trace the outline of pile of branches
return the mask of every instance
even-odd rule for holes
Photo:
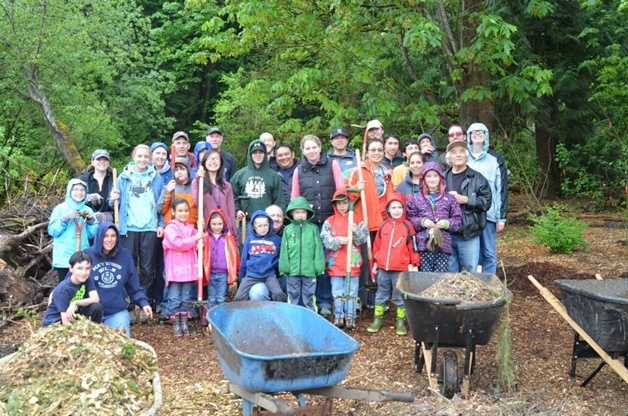
[[[26,192],[21,195],[6,201],[4,205],[0,210],[0,311],[2,319],[0,327],[9,320],[16,318],[17,309],[24,308],[43,309],[41,303],[56,282],[56,275],[52,270],[52,240],[46,231],[52,209],[61,202],[62,197],[58,195],[35,194]]]

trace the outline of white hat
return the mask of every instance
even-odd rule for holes
[[[379,120],[375,119],[370,121],[369,121],[366,128],[367,131],[374,128],[382,128],[383,130],[383,126],[382,124]]]

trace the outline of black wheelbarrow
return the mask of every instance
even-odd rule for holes
[[[456,352],[445,350],[440,357],[440,370],[437,377],[438,348],[465,348],[462,382],[462,394],[468,398],[470,377],[474,369],[476,345],[487,345],[498,323],[505,305],[511,299],[512,295],[495,275],[478,273],[471,274],[502,295],[493,302],[471,303],[463,303],[460,299],[424,297],[420,294],[437,282],[445,274],[439,273],[405,272],[399,276],[397,287],[402,292],[410,329],[415,342],[414,365],[416,371],[420,372],[426,363],[430,388],[448,398],[453,397],[460,387],[457,358]]]
[[[334,386],[346,377],[353,354],[359,349],[359,343],[319,315],[305,308],[285,303],[257,301],[245,301],[219,305],[210,310],[209,319],[213,329],[213,338],[221,369],[230,383],[230,390],[243,399],[243,416],[260,415],[260,408],[282,415],[293,415],[324,416],[331,415],[333,398],[346,398],[373,401],[396,401],[413,402],[414,396],[410,394]],[[289,392],[296,397],[299,408],[290,407],[285,401],[274,397],[274,393]],[[326,398],[323,406],[307,406],[305,394],[322,396]]]
[[[574,280],[565,279],[554,281],[554,285],[560,289],[563,303],[569,316],[614,360],[623,362],[624,368],[628,368],[628,279],[584,280]],[[581,359],[599,358],[600,356],[586,340],[581,338],[579,332],[575,331],[570,372],[570,377],[575,378],[577,361]],[[582,382],[581,386],[586,386],[607,362],[602,360],[599,364]]]

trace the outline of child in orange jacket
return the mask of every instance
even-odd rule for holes
[[[398,277],[401,272],[417,270],[420,263],[420,256],[413,248],[412,237],[414,233],[414,227],[405,217],[405,199],[400,193],[393,193],[389,198],[386,208],[388,218],[380,227],[375,238],[373,247],[374,259],[373,272],[377,274],[378,287],[375,298],[374,323],[366,329],[371,333],[376,333],[380,330],[385,309],[385,303],[391,298],[396,307],[397,318],[396,327],[396,335],[403,336],[407,334],[405,323],[406,313],[402,297],[396,286]]]

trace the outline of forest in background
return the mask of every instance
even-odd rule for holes
[[[186,130],[194,143],[203,139],[206,127],[218,124],[225,134],[224,147],[242,159],[247,142],[270,130],[278,141],[297,143],[304,134],[314,133],[325,142],[332,127],[348,127],[355,144],[361,143],[363,131],[355,127],[377,117],[388,131],[397,131],[403,139],[429,131],[443,149],[449,124],[480,121],[490,127],[492,145],[505,155],[511,174],[511,185],[538,197],[565,195],[593,198],[603,209],[608,203],[625,205],[628,192],[628,22],[628,1],[461,0],[295,0],[288,2],[277,0],[190,0],[179,2],[148,0],[0,0],[0,175],[3,179],[0,206],[21,194],[64,187],[68,179],[85,169],[94,148],[106,148],[112,153],[112,164],[121,169],[130,159],[131,150],[137,143],[170,142],[173,131]]]

